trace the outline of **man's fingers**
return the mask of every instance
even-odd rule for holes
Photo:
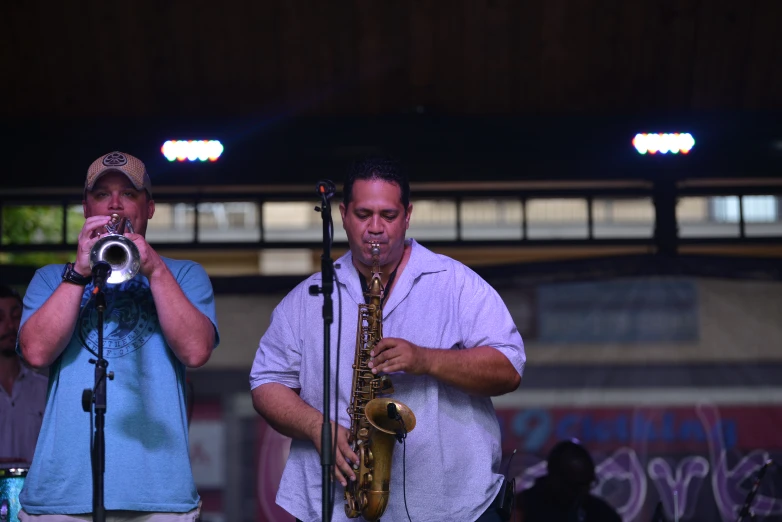
[[[394,338],[383,338],[375,345],[371,351],[371,355],[376,356],[393,347],[397,345],[397,340]]]
[[[341,452],[337,452],[336,465],[334,468],[334,475],[335,479],[339,481],[343,486],[347,486],[347,479],[355,480],[355,474],[351,466],[343,456]]]
[[[105,227],[105,225],[109,223],[110,219],[108,216],[92,216],[85,221],[83,228],[86,232],[87,231],[93,232]]]
[[[348,442],[348,430],[342,426],[338,426],[336,436],[336,460],[334,468],[334,476],[343,486],[347,486],[347,479],[355,480],[355,474],[352,465],[357,459]],[[335,424],[332,421],[332,426]]]
[[[396,349],[396,345],[388,347],[381,352],[375,351],[371,353],[372,359],[371,363],[375,366],[377,366],[399,355],[399,350]]]
[[[342,454],[346,460],[349,460],[351,465],[355,465],[358,461],[358,457],[346,443],[345,448],[340,448]]]
[[[390,374],[395,372],[404,370],[404,366],[405,365],[389,361],[376,368],[378,373],[383,373]]]
[[[401,350],[393,349],[389,349],[380,354],[374,356],[370,362],[370,367],[375,368],[385,367],[389,361],[399,358],[402,354]]]
[[[79,241],[80,240],[90,239],[99,237],[102,233],[106,233],[105,226],[109,221],[108,216],[92,216],[86,220],[80,233]]]
[[[338,466],[334,466],[333,476],[336,481],[337,481],[345,487],[347,484],[346,480],[344,476],[341,472]]]
[[[341,436],[338,441],[338,452],[342,455],[345,460],[349,461],[349,467],[351,467],[358,462],[358,457],[353,451],[350,445],[347,441],[348,432],[345,430],[340,434],[345,436]]]

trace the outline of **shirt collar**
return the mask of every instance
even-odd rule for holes
[[[391,302],[386,303],[386,307],[393,308],[397,300],[395,294],[407,294],[414,281],[423,274],[443,271],[447,269],[447,264],[443,257],[429,250],[421,245],[413,238],[407,238],[406,243],[412,247],[410,257],[402,272],[398,274],[394,288],[394,293],[390,296]],[[350,250],[335,262],[340,266],[335,271],[341,285],[346,289],[353,300],[357,303],[364,303],[364,299],[357,270],[352,261],[352,254]],[[390,311],[390,308],[384,309]]]

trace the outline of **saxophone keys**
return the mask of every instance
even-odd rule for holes
[[[365,447],[364,450],[363,454],[364,458],[364,465],[369,468],[373,467],[374,465],[374,456],[372,451],[369,447]]]
[[[346,498],[347,503],[345,505],[345,513],[348,518],[356,518],[360,515],[360,511],[357,506],[355,500],[351,498]],[[348,495],[346,491],[346,497]]]
[[[378,387],[380,388],[380,392],[383,394],[389,395],[394,393],[394,389],[393,385],[391,381],[386,375],[382,375],[379,380]]]

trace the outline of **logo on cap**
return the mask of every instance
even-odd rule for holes
[[[104,166],[111,167],[116,167],[123,166],[127,164],[127,159],[125,155],[116,151],[105,156],[102,162]]]

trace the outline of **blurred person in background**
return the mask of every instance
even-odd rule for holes
[[[538,478],[532,487],[519,493],[516,499],[517,519],[521,522],[622,522],[621,516],[604,500],[590,493],[597,482],[594,462],[588,451],[575,440],[566,440],[557,443],[547,455],[547,475]]]
[[[16,351],[17,335],[22,314],[22,299],[18,292],[6,285],[0,283],[0,463],[29,464],[32,460],[45,409],[47,388],[47,378],[31,369],[22,363]]]

